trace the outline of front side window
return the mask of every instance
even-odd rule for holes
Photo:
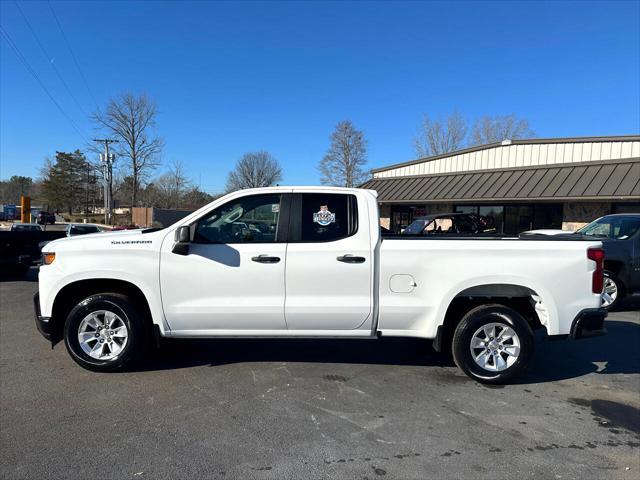
[[[426,228],[429,233],[451,233],[453,230],[453,220],[449,217],[445,217],[441,218],[436,218],[433,223]]]
[[[461,234],[469,234],[476,233],[478,229],[477,226],[470,217],[462,215],[464,216],[458,216],[454,217],[455,228],[454,229],[456,233]]]
[[[356,233],[357,229],[357,201],[355,195],[333,194],[302,194],[301,217],[301,242],[326,242],[348,237]]]
[[[621,240],[627,239],[634,235],[640,228],[640,218],[634,217],[602,217],[577,231],[577,233],[588,236],[613,238]]]
[[[250,196],[233,200],[215,209],[197,222],[194,238],[195,243],[214,243],[218,244],[239,243],[272,243],[277,241],[278,229],[278,222],[280,217],[281,195],[276,194]]]

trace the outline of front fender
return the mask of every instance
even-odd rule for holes
[[[163,334],[170,331],[163,314],[157,275],[153,280],[134,272],[125,272],[109,269],[105,269],[86,271],[80,271],[62,275],[47,266],[41,268],[39,275],[40,308],[43,316],[52,316],[53,306],[57,297],[64,288],[75,283],[87,280],[116,280],[130,283],[136,286],[142,292],[146,299],[151,313],[153,323],[158,325]]]

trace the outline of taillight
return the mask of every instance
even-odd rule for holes
[[[598,294],[602,293],[603,289],[604,277],[604,261],[605,253],[602,248],[589,248],[587,251],[587,258],[596,262],[596,268],[593,273],[592,282],[592,292]]]

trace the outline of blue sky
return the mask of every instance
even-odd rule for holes
[[[122,91],[147,92],[159,105],[158,132],[167,141],[162,161],[182,160],[194,182],[209,192],[221,191],[230,168],[245,151],[268,150],[284,165],[284,184],[318,184],[317,164],[328,147],[328,137],[337,121],[350,118],[369,140],[369,166],[376,167],[413,158],[413,137],[424,113],[438,118],[456,108],[470,121],[482,115],[514,114],[528,119],[538,137],[632,134],[640,132],[640,2],[251,2],[60,2],[52,3],[97,102],[103,106],[108,98]],[[86,144],[21,63],[3,38],[0,42],[0,179],[16,174],[36,176],[45,156],[82,147]],[[88,139],[95,135],[91,122],[65,90],[12,0],[0,2],[0,22],[46,86]],[[23,2],[20,6],[85,112],[97,108],[77,69],[46,2]]]

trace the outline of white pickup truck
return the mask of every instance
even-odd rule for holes
[[[375,191],[318,187],[273,187],[240,191],[222,197],[167,228],[94,234],[57,240],[46,245],[39,274],[39,290],[34,299],[38,330],[53,343],[63,338],[70,355],[80,366],[97,371],[112,371],[129,365],[155,338],[260,337],[364,338],[393,336],[431,339],[437,351],[451,349],[457,365],[469,376],[484,383],[506,382],[528,365],[533,349],[533,329],[543,328],[548,336],[580,337],[604,332],[605,310],[600,308],[603,256],[600,242],[544,239],[385,236],[381,231]]]

